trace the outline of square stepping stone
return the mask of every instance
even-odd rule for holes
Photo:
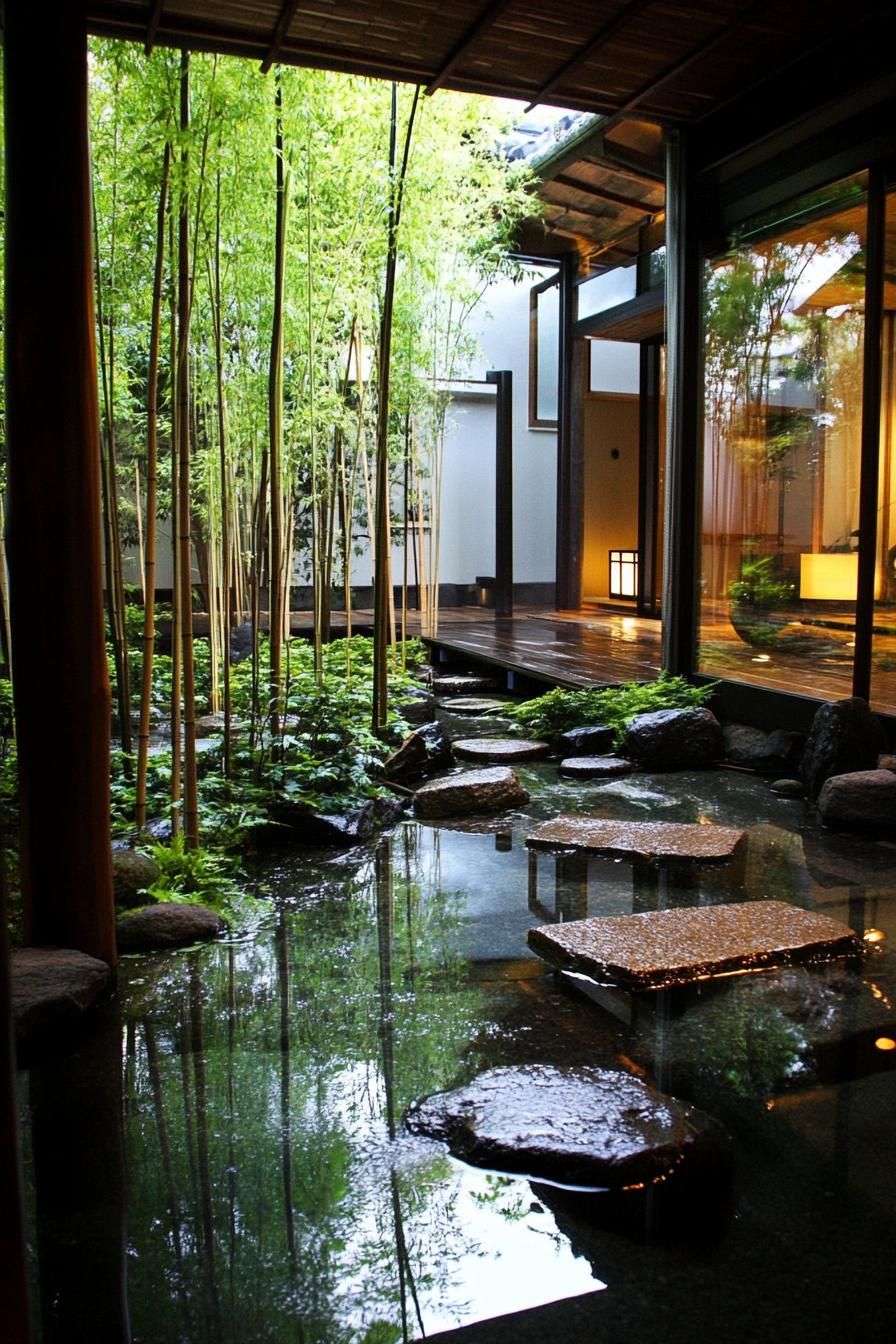
[[[730,859],[745,835],[744,831],[719,825],[687,824],[610,820],[571,815],[558,817],[544,823],[527,837],[526,845],[534,849],[572,849],[601,854],[653,860],[722,861]]]
[[[653,990],[800,963],[825,961],[838,957],[863,955],[864,945],[847,924],[784,902],[754,901],[742,903],[658,911],[619,917],[593,918],[529,929],[528,942],[533,951],[560,968],[629,990]]]

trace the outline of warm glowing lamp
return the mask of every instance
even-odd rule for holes
[[[822,552],[818,553],[804,553],[800,555],[800,597],[805,599],[834,600],[855,602],[856,598],[858,571],[858,552]]]
[[[609,589],[608,594],[610,598],[637,598],[638,580],[638,552],[634,550],[609,550]]]

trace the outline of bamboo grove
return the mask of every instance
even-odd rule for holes
[[[438,621],[439,496],[449,381],[463,374],[471,353],[465,322],[491,277],[505,269],[514,224],[532,206],[523,180],[492,149],[505,115],[494,102],[445,94],[429,100],[413,90],[310,70],[276,69],[266,76],[246,62],[160,51],[149,57],[122,44],[96,42],[91,49],[91,119],[105,564],[110,661],[125,768],[135,773],[135,827],[144,827],[159,630],[170,629],[171,817],[189,849],[198,843],[197,704],[224,714],[222,776],[233,775],[233,669],[230,654],[235,629],[249,633],[250,703],[239,711],[256,755],[275,763],[286,711],[291,609],[298,591],[311,595],[314,676],[322,678],[333,604],[344,610],[351,636],[354,587],[374,582],[374,644],[370,729],[377,736],[387,724],[389,677],[402,663],[402,637],[411,581],[426,631]],[[208,614],[207,695],[196,701],[196,610]],[[350,640],[345,642],[345,678],[351,680]]]

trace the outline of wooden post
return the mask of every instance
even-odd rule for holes
[[[21,810],[22,879],[30,942],[74,947],[114,963],[115,945],[109,829],[109,756],[110,700],[104,636],[100,514],[99,428],[93,294],[87,115],[86,35],[82,2],[41,7],[28,0],[9,0],[5,7],[6,197],[6,368],[9,498],[8,546]],[[39,89],[35,82],[35,53],[40,57]]]
[[[496,518],[495,541],[495,616],[511,616],[513,609],[513,489],[512,371],[487,371],[486,380],[496,385]]]

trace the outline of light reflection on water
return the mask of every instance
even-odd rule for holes
[[[99,1032],[62,1067],[56,1060],[37,1067],[23,1092],[32,1216],[36,1221],[35,1282],[45,1321],[63,1320],[45,1339],[80,1339],[77,1283],[59,1289],[49,1194],[65,1157],[53,1125],[83,1126],[108,1159],[109,1186],[126,1206],[128,1304],[136,1341],[305,1341],[309,1344],[388,1344],[552,1302],[586,1303],[614,1338],[676,1338],[658,1304],[704,1316],[705,1338],[759,1338],[730,1328],[730,1302],[752,1310],[757,1275],[799,1273],[814,1296],[786,1337],[808,1339],[812,1319],[835,1320],[823,1269],[831,1255],[847,1256],[852,1286],[882,1281],[884,1225],[896,1190],[891,1133],[896,1074],[881,1041],[894,1039],[896,896],[893,848],[816,834],[801,808],[743,775],[632,776],[628,791],[559,781],[550,764],[521,770],[533,796],[525,811],[456,829],[407,822],[379,846],[344,853],[281,856],[257,873],[270,901],[270,919],[254,936],[185,953],[124,960],[112,1037]],[[648,1216],[641,1229],[607,1227],[524,1179],[467,1169],[435,1145],[404,1135],[401,1118],[411,1101],[499,1063],[584,1063],[633,1069],[722,1117],[733,1134],[738,1156],[734,1216],[709,1239],[656,1237]],[[682,1001],[617,996],[595,1005],[555,978],[526,950],[525,933],[534,922],[763,897],[790,900],[883,934],[862,970],[794,971],[727,981]],[[565,810],[643,820],[660,809],[663,820],[712,820],[750,828],[748,846],[733,865],[686,870],[527,852],[523,839],[534,823]],[[70,1173],[68,1199],[81,1201],[94,1322],[115,1311],[115,1247],[91,1256],[89,1247],[109,1238],[109,1205],[91,1222],[95,1193]],[[122,1096],[92,1086],[112,1041],[124,1041]],[[123,1107],[126,1169],[116,1174],[114,1136],[119,1104]],[[554,1338],[593,1338],[566,1325]]]

